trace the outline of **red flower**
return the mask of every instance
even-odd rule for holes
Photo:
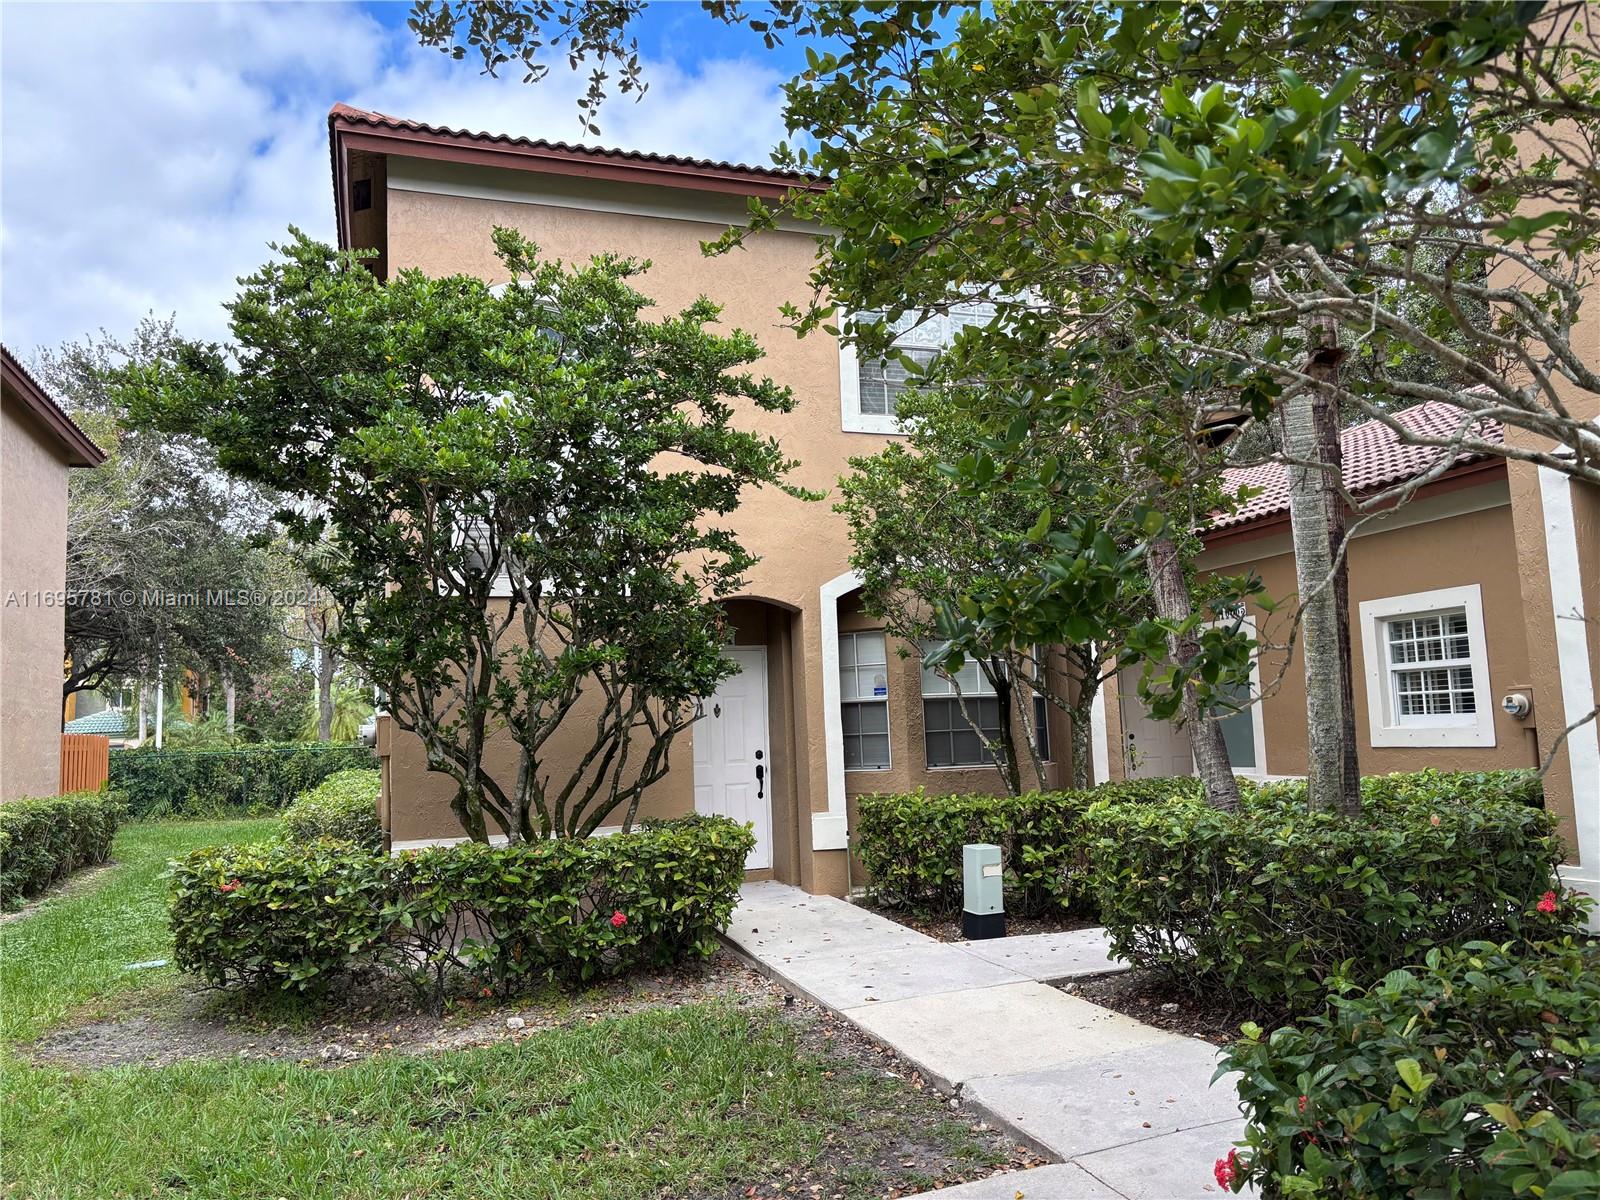
[[[611,925],[615,928],[620,928],[627,924],[628,918],[622,911],[619,910],[614,912],[610,920]]]
[[[1554,913],[1557,909],[1557,899],[1555,891],[1545,891],[1536,906],[1538,911],[1545,914]]]
[[[1214,1175],[1219,1186],[1231,1190],[1239,1173],[1239,1163],[1236,1149],[1230,1149],[1226,1157],[1217,1159],[1214,1165]]]
[[[1303,1113],[1307,1107],[1308,1099],[1307,1095],[1301,1095],[1298,1099],[1297,1106],[1298,1112]]]
[[[224,893],[230,893],[236,891],[242,886],[238,879],[233,879],[228,882],[220,886],[219,890]]]

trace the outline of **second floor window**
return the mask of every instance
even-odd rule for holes
[[[951,344],[961,327],[988,322],[994,315],[994,305],[983,303],[969,303],[956,306],[948,314],[936,314],[918,320],[917,314],[905,314],[894,325],[893,353],[880,359],[861,355],[853,345],[841,346],[841,390],[843,427],[845,431],[890,434],[901,432],[898,416],[899,399],[907,389],[916,386],[919,378],[906,366],[905,359],[924,369],[941,349]]]

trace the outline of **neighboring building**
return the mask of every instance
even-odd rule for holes
[[[605,251],[649,259],[654,266],[636,285],[669,313],[705,294],[723,306],[722,323],[754,332],[768,354],[755,368],[794,389],[800,404],[792,414],[744,413],[744,426],[777,436],[800,465],[792,479],[807,488],[831,492],[849,457],[874,452],[894,430],[895,372],[857,358],[824,332],[800,340],[784,327],[779,305],[807,297],[817,230],[793,225],[759,237],[737,253],[707,259],[700,245],[743,219],[749,196],[776,197],[805,178],[768,169],[454,131],[338,106],[329,114],[339,244],[376,249],[375,269],[385,277],[411,267],[438,276],[465,271],[495,283],[507,278],[490,239],[496,224],[519,229],[549,256],[574,262]],[[735,634],[728,653],[743,669],[704,704],[709,714],[673,747],[671,772],[644,799],[644,817],[711,810],[754,822],[758,839],[751,870],[816,891],[840,893],[847,884],[845,853],[850,797],[879,789],[1002,790],[997,771],[982,762],[980,739],[961,724],[944,680],[923,680],[920,664],[861,613],[844,520],[827,501],[809,503],[765,488],[745,496],[733,522],[747,547],[760,556],[743,594],[726,607]],[[376,737],[385,779],[381,810],[393,846],[407,846],[461,835],[448,803],[454,784],[425,770],[420,743],[382,720]],[[1047,785],[1067,779],[1065,723],[1052,711],[1047,745],[1060,748],[1046,772]],[[491,768],[510,781],[516,761],[508,740],[491,753]]]
[[[1357,735],[1364,774],[1432,768],[1473,770],[1538,764],[1538,723],[1502,711],[1503,695],[1531,692],[1506,465],[1500,458],[1461,459],[1402,506],[1356,526],[1348,549]],[[1235,772],[1265,779],[1306,773],[1305,679],[1300,647],[1286,652],[1295,632],[1292,602],[1271,613],[1249,605],[1244,621],[1265,648],[1254,667],[1253,693],[1266,698],[1223,720]],[[1268,599],[1282,603],[1298,590],[1290,533],[1287,469],[1278,463],[1229,472],[1228,485],[1258,491],[1239,511],[1213,522],[1197,565],[1205,573],[1260,576]],[[1107,689],[1092,741],[1106,777],[1118,778],[1187,773],[1193,768],[1187,731],[1150,718],[1136,698],[1137,668],[1130,668]],[[1345,483],[1355,495],[1372,495],[1424,474],[1441,451],[1402,444],[1391,429],[1375,420],[1352,427],[1342,434]],[[1456,410],[1427,403],[1401,413],[1397,419],[1420,434],[1445,434]],[[1484,436],[1499,442],[1500,429],[1492,425]]]
[[[1562,817],[1570,884],[1600,896],[1600,750],[1596,722],[1579,723],[1595,708],[1594,679],[1600,679],[1600,490],[1545,469],[1497,458],[1462,458],[1399,507],[1356,527],[1349,548],[1349,589],[1357,738],[1364,775],[1431,768],[1469,770],[1540,766],[1555,751],[1545,782],[1546,808]],[[1304,775],[1307,743],[1304,666],[1298,647],[1288,654],[1294,605],[1269,614],[1251,605],[1244,618],[1265,647],[1253,669],[1252,694],[1265,699],[1223,720],[1231,758],[1238,774],[1263,778]],[[1269,598],[1280,602],[1296,593],[1285,467],[1271,465],[1232,472],[1232,483],[1261,489],[1253,500],[1206,531],[1199,569],[1216,574],[1258,574]],[[1103,691],[1092,734],[1097,779],[1186,774],[1193,768],[1187,732],[1149,717],[1135,696],[1136,670],[1128,670]],[[1424,475],[1440,451],[1401,443],[1383,423],[1371,420],[1342,434],[1345,482],[1354,495],[1371,494]],[[1423,436],[1447,436],[1458,414],[1442,405],[1425,403],[1398,415],[1400,421]],[[1485,428],[1486,440],[1503,440],[1498,426]]]
[[[69,468],[99,465],[106,457],[9,352],[0,347],[0,800],[59,793],[65,645],[63,600],[66,583],[67,488]]]
[[[66,721],[62,732],[68,734],[84,734],[105,736],[111,749],[123,749],[137,739],[133,727],[135,714],[120,708],[104,708],[92,713]]]

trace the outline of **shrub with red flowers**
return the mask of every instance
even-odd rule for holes
[[[583,840],[567,839],[499,847],[471,843],[388,856],[322,838],[307,844],[277,843],[200,851],[174,865],[171,922],[178,963],[218,985],[266,985],[305,991],[356,968],[394,970],[441,1000],[450,989],[507,994],[552,978],[586,980],[647,964],[664,965],[712,953],[736,903],[753,834],[728,819],[698,817],[680,822],[658,822],[632,833]]]
[[[1236,1149],[1230,1148],[1226,1156],[1217,1159],[1214,1165],[1214,1176],[1219,1186],[1230,1191],[1234,1190],[1236,1181],[1240,1178],[1240,1160]]]
[[[1238,1159],[1229,1186],[1254,1183],[1268,1196],[1314,1195],[1329,1200],[1427,1196],[1572,1198],[1600,1193],[1600,945],[1570,937],[1545,943],[1486,943],[1431,951],[1420,965],[1394,971],[1374,986],[1331,998],[1324,1012],[1266,1036],[1253,1026],[1225,1054],[1224,1068],[1241,1072],[1238,1090],[1247,1115],[1247,1153]]]

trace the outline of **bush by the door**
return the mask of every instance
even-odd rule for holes
[[[202,851],[174,865],[171,923],[178,963],[220,986],[265,985],[308,991],[353,968],[386,967],[440,997],[459,978],[500,992],[553,978],[583,980],[619,973],[642,963],[662,965],[711,954],[735,906],[753,836],[747,828],[722,818],[701,818],[608,837],[558,840],[504,847],[464,844],[383,857],[325,841],[302,845],[283,843]]]
[[[1242,1073],[1238,1091],[1249,1121],[1239,1186],[1252,1181],[1267,1195],[1345,1198],[1433,1196],[1574,1198],[1600,1195],[1600,947],[1570,939],[1531,948],[1483,943],[1430,952],[1422,964],[1394,972],[1366,992],[1333,998],[1325,1013],[1265,1036],[1253,1028],[1227,1053],[1226,1065]]]
[[[1549,927],[1537,903],[1556,883],[1561,848],[1551,816],[1514,798],[1462,798],[1450,791],[1369,799],[1359,817],[1307,810],[1298,796],[1247,795],[1239,812],[1223,813],[1194,800],[1159,805],[1102,804],[1087,812],[1093,892],[1116,954],[1137,965],[1159,969],[1197,992],[1218,989],[1280,1010],[1318,1007],[1328,985],[1343,979],[1369,984],[1393,968],[1417,960],[1431,948],[1479,938],[1503,939],[1524,930],[1532,918]]]
[[[40,891],[81,868],[107,861],[121,812],[115,794],[103,791],[78,793],[46,798],[19,798],[0,805],[0,904],[8,905]]]

